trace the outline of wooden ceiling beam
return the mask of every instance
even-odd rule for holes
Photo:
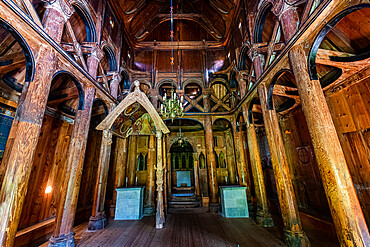
[[[176,42],[176,49],[183,50],[193,50],[212,49],[223,49],[222,44],[216,41],[181,41],[180,42]],[[157,41],[155,42],[142,42],[138,43],[136,48],[138,49],[145,50],[171,50],[171,42],[169,41]]]

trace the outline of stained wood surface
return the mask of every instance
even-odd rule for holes
[[[95,232],[86,232],[87,224],[81,225],[75,228],[77,245],[82,247],[87,246],[91,247],[98,246],[108,246],[112,247],[117,246],[179,246],[183,247],[188,246],[210,246],[214,247],[233,246],[246,246],[250,247],[257,246],[285,246],[285,244],[266,230],[256,225],[252,219],[229,219],[216,215],[208,213],[197,213],[183,214],[179,213],[177,214],[170,214],[167,216],[166,227],[160,230],[155,230],[155,217],[145,217],[139,221],[110,221],[106,229]],[[41,246],[47,246],[47,243]]]

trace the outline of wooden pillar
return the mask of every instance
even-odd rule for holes
[[[200,198],[200,194],[199,177],[199,164],[198,155],[197,153],[193,153],[194,169],[194,182],[196,197],[199,198]]]
[[[103,228],[106,226],[107,222],[104,209],[106,191],[110,159],[112,140],[112,133],[108,130],[103,130],[102,140],[101,144],[97,176],[93,203],[92,214],[89,220],[88,227],[89,230],[98,230]]]
[[[301,46],[295,46],[290,51],[289,55],[292,68],[296,79],[296,83],[302,104],[302,108],[305,115],[308,127],[312,141],[316,158],[334,223],[341,246],[370,246],[370,238],[369,233],[353,184],[339,140],[327,103],[320,84],[319,80],[311,80],[307,70],[307,58],[303,49]]]
[[[252,46],[249,51],[249,56],[251,59],[253,63],[253,66],[256,78],[258,81],[258,78],[262,75],[263,71],[263,57],[259,52],[257,47]]]
[[[136,152],[137,154],[137,136],[135,135],[131,135],[130,137],[129,144],[129,148],[127,168],[126,177],[127,175],[127,187],[131,187],[135,186],[136,173],[137,165]]]
[[[263,85],[259,85],[257,88],[258,95],[261,103],[261,107],[270,151],[273,168],[278,194],[280,207],[284,225],[284,230],[285,240],[288,246],[310,246],[309,241],[302,229],[301,223],[290,174],[281,133],[276,112],[275,110],[269,110],[267,106],[267,88]]]
[[[166,141],[166,137],[165,135],[162,139],[163,143],[163,147],[162,145],[163,151],[163,166],[165,167],[164,170],[164,178],[163,176],[164,183],[163,188],[164,186],[164,208],[166,215],[168,211],[168,194],[167,177],[168,172],[167,161],[167,157],[166,152],[167,148]]]
[[[164,226],[165,221],[164,210],[163,186],[164,181],[164,169],[163,160],[162,139],[162,132],[158,130],[157,131],[156,135],[157,139],[157,159],[156,174],[157,196],[157,201],[156,222],[156,228],[161,230]]]
[[[115,182],[113,194],[113,202],[111,206],[110,213],[111,217],[115,215],[115,211],[117,195],[116,188],[120,188],[125,186],[126,172],[127,160],[128,138],[117,138],[116,145],[116,150],[117,156],[116,163],[116,167]]]
[[[118,72],[116,72],[113,74],[113,78],[110,83],[110,88],[111,94],[116,100],[118,96],[119,83],[120,84],[122,78],[121,77]]]
[[[87,59],[87,65],[90,75],[95,79],[97,78],[98,68],[100,60],[104,57],[104,53],[101,49],[98,44],[94,44],[92,48],[92,52],[91,53]]]
[[[0,199],[0,246],[13,246],[14,241],[22,211],[24,200],[26,196],[33,160],[41,128],[52,79],[56,66],[57,60],[55,51],[41,44],[36,62],[33,81],[24,85],[15,118],[11,128],[5,151],[3,160],[1,166],[4,166],[4,175],[0,182],[1,186]],[[57,8],[61,2],[57,1],[48,6],[43,19],[44,30],[58,43],[60,43],[65,21],[72,15],[73,9],[66,6],[64,10]]]
[[[212,122],[212,118],[209,114],[204,117],[205,125],[204,123],[205,131],[205,135],[207,167],[209,187],[210,204],[209,205],[210,211],[214,213],[218,212],[220,207],[219,203],[218,192],[218,185],[217,176],[216,163],[214,155],[214,150]],[[209,94],[205,94],[203,100],[205,109],[208,113],[210,110],[210,102]]]
[[[95,92],[95,87],[86,87],[84,90],[84,110],[77,110],[73,128],[66,165],[67,165],[66,179],[65,184],[68,186],[63,186],[61,196],[60,195],[59,208],[57,214],[54,233],[49,242],[49,246],[74,246],[74,236],[73,227],[75,216],[79,193],[84,160],[87,140],[92,108]]]
[[[265,186],[264,177],[258,145],[256,133],[254,124],[250,123],[247,128],[248,132],[248,145],[250,154],[251,162],[252,175],[253,175],[255,191],[257,200],[257,207],[256,220],[258,224],[264,227],[273,227],[274,223],[269,211],[266,190]]]
[[[272,11],[278,18],[280,22],[284,36],[285,42],[288,43],[289,41],[294,35],[297,32],[299,23],[299,16],[297,12],[296,7],[285,2],[285,1],[279,0],[281,1],[276,1],[272,9]]]
[[[155,171],[156,155],[155,136],[150,134],[149,139],[149,144],[147,164],[147,174],[146,185],[145,190],[146,190],[145,194],[144,213],[146,215],[153,215],[155,211]]]
[[[232,135],[232,131],[231,130],[227,130],[225,134],[226,136],[226,152],[227,166],[229,178],[228,183],[233,185],[236,184],[236,173],[235,166],[236,168],[235,154],[234,139]]]
[[[159,90],[157,89],[150,89],[150,100],[156,110],[158,107],[158,100]]]

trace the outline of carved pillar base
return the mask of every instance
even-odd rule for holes
[[[100,213],[96,216],[91,216],[88,223],[88,230],[93,231],[99,230],[105,228],[107,224],[107,220],[106,217],[105,212],[98,212]]]
[[[266,227],[273,227],[274,225],[274,223],[271,214],[268,212],[263,212],[263,210],[258,210],[256,214],[256,222],[259,226]]]
[[[151,216],[155,214],[155,207],[154,205],[150,206],[151,205],[145,205],[144,208],[144,216]]]
[[[305,233],[303,231],[295,232],[288,230],[284,229],[284,233],[285,243],[286,243],[288,247],[311,247],[310,242],[307,237]]]
[[[75,233],[73,232],[70,233],[66,235],[62,235],[57,237],[52,236],[49,240],[49,242],[48,247],[74,247],[75,245],[75,239],[74,237]]]
[[[220,204],[216,203],[217,204],[211,203],[209,205],[209,211],[212,213],[218,213],[220,210]]]

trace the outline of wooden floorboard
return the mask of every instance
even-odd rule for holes
[[[259,246],[285,246],[283,242],[261,227],[257,226],[252,219],[234,219],[224,218],[220,215],[203,212],[199,213],[174,213],[168,214],[165,229],[155,230],[155,217],[145,217],[139,221],[117,221],[111,220],[106,229],[94,232],[87,231],[87,224],[83,224],[75,228],[77,246],[84,247],[111,247],[132,246],[139,247],[143,246],[147,247],[168,246],[192,247],[207,246],[227,247],[246,246],[250,247]]]

